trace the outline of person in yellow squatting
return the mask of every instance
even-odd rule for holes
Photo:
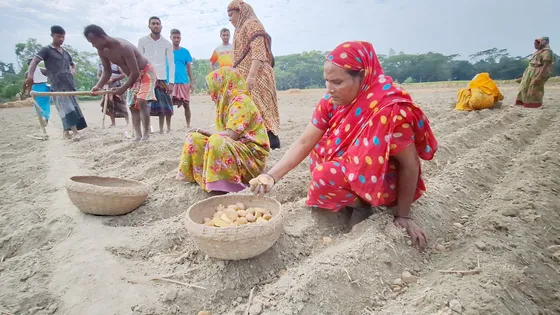
[[[424,249],[427,243],[426,232],[413,221],[411,215],[411,205],[426,189],[421,173],[420,159],[431,160],[437,149],[437,143],[427,118],[422,111],[412,100],[409,94],[393,82],[392,78],[385,75],[371,43],[359,41],[341,43],[327,56],[324,66],[324,75],[328,92],[318,103],[309,124],[276,165],[250,182],[252,191],[259,195],[270,192],[273,186],[307,157],[311,158],[311,182],[307,198],[307,206],[335,212],[348,208],[352,210],[350,225],[355,224],[371,215],[371,206],[395,206],[394,225],[405,228],[414,246]]]
[[[270,149],[270,145],[264,121],[257,107],[249,95],[245,80],[231,67],[223,67],[210,73],[206,78],[206,82],[210,96],[216,104],[216,134],[198,128],[190,131],[186,137],[180,161],[179,170],[176,179],[184,181],[198,183],[202,189],[208,192],[227,193],[241,191],[248,187],[248,182],[263,171]]]
[[[504,97],[495,82],[490,77],[489,73],[479,73],[472,79],[467,88],[463,88],[458,91],[456,107],[457,110],[466,111],[479,110],[492,108],[497,102],[502,101]]]

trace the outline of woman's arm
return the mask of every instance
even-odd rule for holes
[[[256,77],[263,64],[267,59],[267,52],[266,43],[263,37],[259,36],[253,40],[250,44],[251,50],[250,52],[251,66],[246,80],[249,90],[251,90],[255,83]]]
[[[398,175],[398,182],[397,205],[396,216],[406,218],[410,217],[410,209],[413,201],[417,186],[420,166],[419,158],[414,143],[412,143],[396,155],[393,157],[399,162]]]
[[[301,136],[294,142],[276,165],[267,173],[275,179],[276,183],[283,178],[287,173],[300,164],[310,153],[313,148],[324,135],[325,131],[319,129],[310,123],[305,129]]]

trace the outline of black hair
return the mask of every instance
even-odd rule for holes
[[[90,24],[84,28],[84,32],[83,33],[86,38],[89,34],[93,34],[94,36],[99,37],[107,36],[106,32],[99,26],[94,24]]]
[[[353,77],[354,78],[363,77],[365,74],[364,70],[354,70],[346,69],[347,73]]]
[[[153,19],[154,21],[154,19],[159,21],[161,24],[161,21],[159,17],[155,16],[151,16],[148,21],[149,25]]]
[[[181,35],[181,34],[180,30],[176,29],[172,29],[170,32],[170,35],[176,34]]]
[[[231,31],[227,28],[222,28],[220,32],[220,36],[221,35],[225,32],[229,32]]]
[[[62,27],[58,25],[53,25],[55,26],[51,26],[51,34],[56,34],[65,35],[65,31]]]

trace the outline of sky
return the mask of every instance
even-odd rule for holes
[[[560,11],[560,0],[554,0],[336,0],[249,0],[259,18],[272,38],[272,49],[275,56],[314,50],[328,51],[345,40],[363,40],[372,42],[378,54],[387,54],[391,48],[398,52],[414,53],[439,52],[446,54],[459,54],[466,60],[469,54],[495,47],[508,49],[511,54],[525,56],[533,52],[533,39],[542,36],[550,36],[552,50],[557,42],[560,50],[560,24],[554,21]],[[227,11],[228,0],[50,0],[0,0],[0,15],[5,23],[0,32],[3,43],[0,47],[0,60],[16,63],[15,44],[34,37],[42,44],[50,43],[50,26],[57,24],[66,29],[66,43],[80,50],[96,52],[82,35],[83,29],[88,23],[102,26],[109,35],[126,39],[136,44],[139,38],[148,34],[148,18],[153,15],[161,17],[163,28],[162,34],[168,35],[173,27],[182,31],[182,46],[189,49],[194,58],[209,58],[214,48],[220,43],[219,30],[223,27],[234,29],[228,20]]]

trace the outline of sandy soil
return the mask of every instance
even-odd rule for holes
[[[440,144],[436,159],[423,164],[428,187],[426,195],[414,205],[414,217],[430,234],[430,248],[424,255],[409,246],[403,232],[393,227],[390,216],[381,210],[348,232],[343,219],[311,211],[303,206],[309,178],[306,162],[292,172],[277,187],[272,196],[282,202],[287,213],[285,232],[274,247],[259,257],[246,261],[226,262],[209,259],[193,245],[182,223],[184,212],[192,203],[207,197],[197,186],[174,181],[186,126],[180,109],[173,118],[174,132],[168,135],[154,135],[150,143],[134,144],[124,137],[124,120],[118,120],[118,128],[102,129],[99,103],[81,103],[90,126],[79,143],[62,141],[59,121],[54,119],[47,129],[51,136],[49,141],[37,141],[25,135],[41,133],[33,108],[1,109],[0,121],[4,131],[0,143],[0,192],[0,314],[143,314],[195,314],[203,310],[218,314],[244,314],[252,287],[256,290],[249,314],[283,315],[408,314],[560,314],[560,131],[560,89],[552,86],[547,90],[546,107],[540,111],[508,106],[516,96],[514,87],[504,87],[505,101],[501,108],[470,113],[453,111],[456,88],[431,88],[409,90],[429,117]],[[141,180],[151,185],[153,191],[145,205],[128,215],[117,217],[96,217],[80,213],[68,199],[64,186],[66,179],[74,175],[116,176]],[[274,164],[307,123],[321,91],[292,91],[279,94],[283,128],[281,136],[285,149],[273,152],[268,165]],[[205,127],[213,124],[213,107],[206,96],[196,96],[193,100],[195,126]],[[174,279],[204,287],[205,290],[157,281],[132,282],[163,274],[175,274]],[[480,273],[471,275],[443,274],[442,270],[471,270],[479,267]],[[405,270],[415,276],[408,284],[399,279]]]

